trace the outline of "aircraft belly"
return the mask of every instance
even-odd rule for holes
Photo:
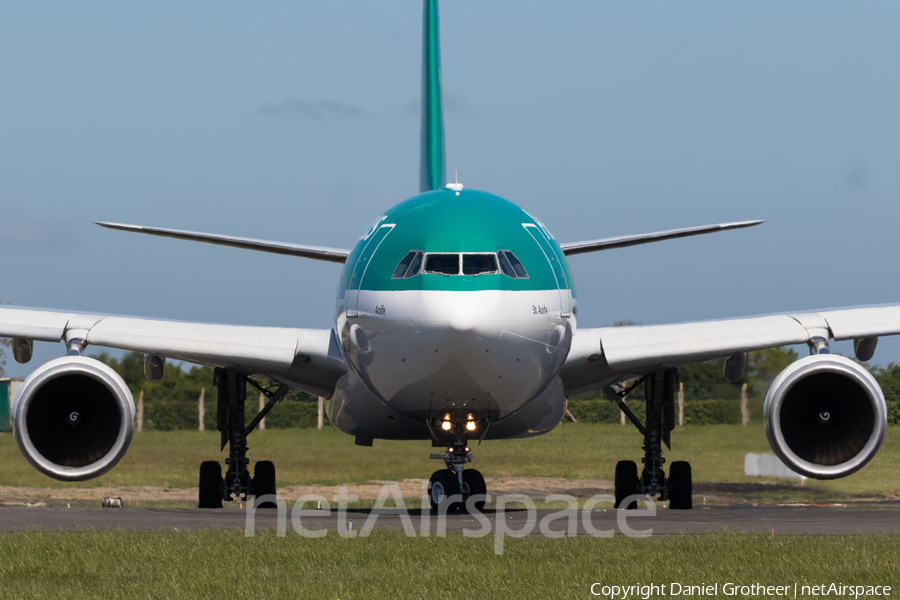
[[[334,395],[326,402],[326,412],[330,422],[343,432],[351,435],[374,439],[415,440],[432,440],[432,434],[426,425],[424,419],[415,419],[396,411],[371,393],[352,372],[339,379]],[[530,402],[518,410],[492,421],[483,439],[489,440],[531,437],[548,432],[561,422],[566,405],[566,400],[561,380],[558,376],[553,378],[548,387]]]
[[[368,390],[354,373],[349,373],[338,380],[334,393],[328,400],[325,406],[329,421],[340,430],[350,435],[381,439],[415,440],[420,439],[431,439],[431,434],[424,421],[414,421],[399,414]]]
[[[493,422],[519,410],[546,389],[565,361],[571,339],[571,320],[560,316],[559,291],[522,291],[445,292],[427,291],[360,291],[357,316],[344,321],[341,334],[349,364],[367,390],[398,414],[421,424],[438,412],[454,408],[484,412]]]

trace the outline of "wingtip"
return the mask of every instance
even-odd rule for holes
[[[140,228],[137,226],[124,224],[111,222],[93,222],[97,225],[105,228],[121,230],[136,230]]]
[[[726,224],[726,227],[731,228],[738,228],[751,227],[759,225],[766,222],[766,220],[749,220],[745,221],[737,222]]]

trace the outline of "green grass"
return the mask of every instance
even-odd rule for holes
[[[726,533],[649,538],[506,539],[504,555],[493,555],[493,537],[474,539],[453,535],[443,538],[406,538],[402,532],[375,530],[369,538],[343,539],[332,533],[321,539],[306,539],[292,533],[281,539],[268,530],[246,539],[240,531],[207,530],[194,532],[40,531],[0,534],[0,598],[219,598],[223,597],[356,598],[588,598],[592,582],[612,585],[680,582],[685,584],[718,583],[813,584],[828,583],[892,585],[900,590],[900,535],[815,536],[772,536]],[[280,484],[330,484],[426,477],[439,465],[426,457],[433,449],[425,442],[376,442],[372,448],[354,446],[352,438],[329,428],[256,432],[250,437],[251,459],[272,459],[278,464]],[[630,426],[565,424],[544,437],[487,443],[475,448],[475,465],[488,476],[539,476],[612,480],[615,460],[639,458],[640,438]],[[87,487],[153,485],[173,488],[194,487],[199,461],[219,458],[217,433],[212,432],[147,432],[136,435],[130,451],[114,471],[89,483],[65,484],[40,475],[21,457],[11,435],[0,435],[3,485]],[[742,475],[744,453],[769,451],[762,426],[711,425],[678,428],[668,460],[691,459],[697,481],[758,482]],[[860,473],[836,482],[817,482],[783,493],[788,500],[849,492],[882,495],[897,494],[900,487],[895,469],[900,459],[900,428],[891,427],[879,455]]]
[[[373,480],[397,480],[428,477],[440,464],[427,458],[433,450],[428,442],[376,441],[374,447],[355,447],[352,438],[332,428],[254,431],[249,440],[251,461],[269,459],[277,465],[279,485],[358,483]],[[611,480],[617,460],[631,459],[639,462],[641,438],[632,427],[616,425],[588,425],[565,423],[547,435],[521,440],[489,441],[473,448],[475,459],[471,466],[482,471],[486,477],[537,476]],[[11,435],[0,435],[0,485],[51,487],[102,487],[140,485],[187,488],[195,486],[200,461],[221,459],[218,432],[180,432],[144,432],[136,435],[130,449],[118,466],[101,478],[79,483],[62,483],[37,473],[20,454]],[[695,481],[755,482],[760,480],[743,476],[743,458],[747,452],[770,452],[762,425],[709,425],[679,427],[673,434],[673,451],[665,453],[667,460],[691,460]],[[860,473],[831,482],[807,481],[805,488],[811,490],[809,498],[822,500],[820,492],[885,496],[900,494],[900,477],[896,471],[900,460],[900,427],[889,427],[881,451]]]
[[[725,533],[633,539],[628,538],[506,539],[504,555],[493,555],[493,537],[475,539],[454,535],[443,538],[406,538],[402,532],[375,530],[369,538],[344,539],[332,534],[320,539],[306,539],[292,533],[279,539],[270,531],[248,539],[240,532],[221,531],[136,533],[126,531],[13,533],[0,536],[0,598],[307,598],[344,600],[382,598],[516,598],[589,598],[591,584],[624,585],[679,582],[686,585],[730,582],[775,585],[837,583],[867,585],[893,585],[895,595],[900,582],[900,535],[819,536],[772,536]]]

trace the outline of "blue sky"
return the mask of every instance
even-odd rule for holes
[[[892,269],[900,248],[895,232],[900,218],[900,50],[896,34],[900,5],[886,2],[618,3],[578,0],[561,4],[456,0],[441,5],[448,167],[465,185],[506,196],[539,217],[561,242],[760,217],[769,221],[754,229],[573,257],[582,326],[599,326],[622,320],[657,323],[900,301],[900,285]],[[329,328],[340,265],[102,230],[91,222],[108,220],[348,248],[382,210],[414,194],[417,187],[421,4],[410,2],[311,3],[3,3],[0,7],[0,257],[4,275],[0,300],[17,305],[229,323]],[[63,351],[44,343],[29,366],[6,365],[17,376]],[[883,340],[874,362],[900,361],[900,342]]]

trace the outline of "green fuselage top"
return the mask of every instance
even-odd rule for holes
[[[338,291],[341,297],[346,290],[394,291],[399,290],[475,291],[488,290],[570,290],[574,297],[574,283],[565,257],[557,242],[540,222],[514,203],[489,193],[473,190],[438,190],[417,195],[391,208],[374,222],[361,237],[346,261]],[[495,253],[503,250],[512,252],[527,270],[527,277],[510,277],[501,273],[470,275],[447,275],[422,272],[412,277],[398,278],[393,276],[398,265],[412,250],[426,253]]]

